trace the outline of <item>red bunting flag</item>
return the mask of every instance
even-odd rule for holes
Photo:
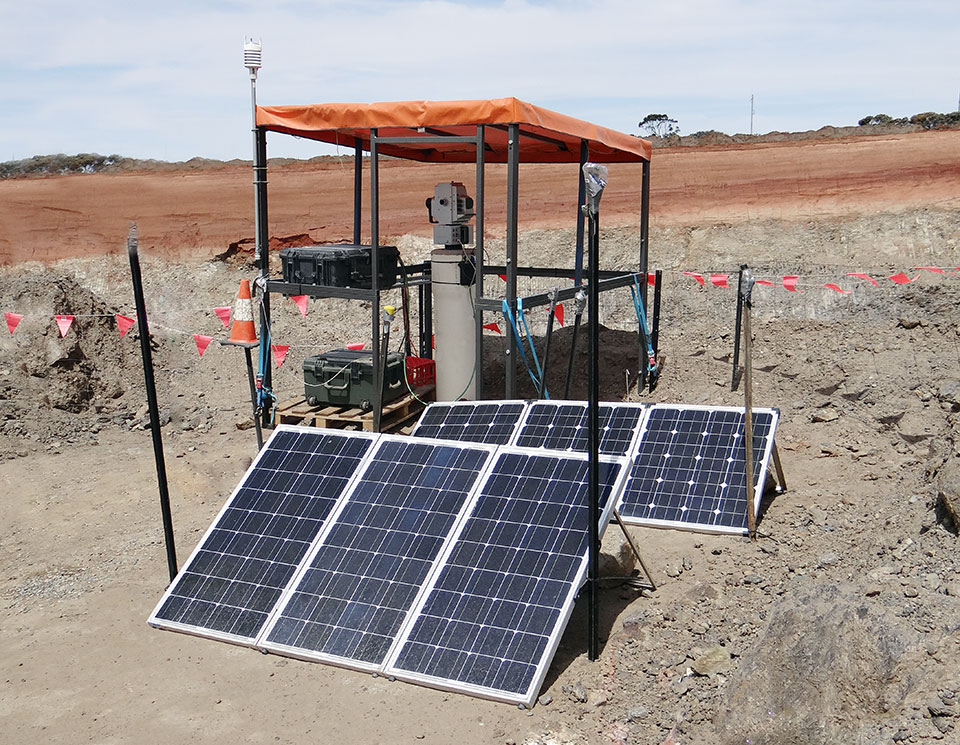
[[[554,314],[555,318],[562,328],[564,324],[564,308],[562,304],[557,304],[555,308]]]
[[[499,326],[496,322],[491,322],[493,323],[484,324],[482,328],[488,330],[495,332],[499,334],[503,334]]]
[[[791,292],[798,292],[797,288],[797,284],[799,277],[793,275],[783,276],[783,287],[787,290]]]
[[[774,282],[767,280],[757,279],[756,281],[755,279],[755,284],[766,286],[774,286]]]
[[[647,284],[650,286],[655,286],[656,282],[656,277],[655,273],[648,273],[647,276]]]
[[[194,334],[193,336],[199,356],[202,357],[211,342],[213,337],[199,334]]]
[[[496,275],[503,281],[506,282],[507,280],[507,276],[504,274],[500,274]]]
[[[436,350],[435,335],[433,335],[431,341],[432,345],[432,349]]]
[[[846,276],[854,277],[862,279],[868,281],[875,286],[878,286],[878,282],[874,279],[868,275],[864,273],[847,273]]]
[[[74,315],[56,315],[55,318],[57,327],[58,327],[61,338],[65,337],[66,334],[70,328],[74,320]]]
[[[823,285],[823,286],[836,292],[843,294],[849,294],[850,291],[844,290],[836,284],[831,283],[827,283]]]
[[[713,285],[721,288],[725,288],[729,289],[727,282],[729,275],[723,274],[710,274],[710,280]]]
[[[231,311],[231,306],[213,307],[214,312],[221,321],[225,328],[229,328]]]
[[[897,284],[905,284],[913,282],[917,280],[922,275],[918,275],[912,279],[902,272],[888,277],[890,280]]]
[[[121,339],[122,339],[135,323],[135,319],[119,314],[115,316]]]
[[[913,267],[914,270],[926,270],[935,273],[943,274],[946,273],[953,273],[938,267],[932,266],[919,266],[917,267]]]
[[[297,296],[292,296],[291,298],[297,306],[300,312],[302,317],[305,317],[307,313],[308,300],[308,296],[304,295],[299,295]]]
[[[273,344],[271,347],[276,366],[279,369],[282,365],[290,348],[290,345]]]
[[[4,315],[10,334],[12,334],[22,319],[24,315],[10,312],[5,312]]]
[[[698,273],[684,271],[683,274],[691,277],[695,279],[701,286],[705,286],[705,281],[703,275]]]
[[[346,345],[348,350],[354,351],[358,351],[363,350],[365,343],[351,343]]]

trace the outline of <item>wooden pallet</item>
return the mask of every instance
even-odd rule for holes
[[[374,431],[373,412],[353,407],[325,406],[321,405],[310,406],[304,398],[289,400],[278,405],[276,412],[276,421],[281,424],[295,424],[325,428]],[[415,388],[416,398],[409,394],[384,405],[381,418],[381,430],[385,432],[399,431],[411,423],[423,410],[426,405],[420,401],[429,401],[433,399],[434,385]]]

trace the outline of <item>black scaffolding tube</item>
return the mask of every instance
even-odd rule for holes
[[[484,205],[485,183],[485,125],[478,125],[476,133],[476,154],[475,233],[475,246],[474,255],[475,269],[474,302],[475,330],[475,359],[474,374],[475,396],[477,400],[483,400],[483,310],[478,301],[483,297],[484,257]]]
[[[160,425],[160,420],[146,311],[138,252],[138,239],[137,228],[135,224],[130,229],[127,242],[141,351],[157,476],[164,537],[170,581],[174,580],[178,571],[171,510]]]
[[[371,230],[371,277],[372,311],[371,330],[372,338],[371,351],[376,380],[376,367],[380,358],[380,323],[379,311],[380,307],[379,266],[379,172],[378,133],[376,129],[370,129],[370,179],[371,195],[370,208]],[[381,428],[383,393],[380,386],[375,386],[373,397],[373,432],[380,432]]]
[[[647,298],[648,251],[649,239],[649,212],[650,190],[650,160],[641,162],[641,208],[639,274],[643,277],[640,285],[641,296],[645,311],[648,311]]]
[[[354,155],[354,192],[353,215],[353,239],[354,245],[360,246],[362,242],[361,220],[362,218],[362,163],[363,143],[361,139],[357,137],[354,141],[355,154]]]
[[[598,319],[599,309],[599,214],[589,214],[588,299],[589,375],[588,380],[588,449],[589,455],[588,522],[588,657],[592,662],[599,657],[598,598],[599,507],[599,327]]]
[[[506,222],[506,295],[505,300],[511,311],[516,315],[517,303],[518,209],[519,145],[519,124],[509,124],[508,130],[507,199]],[[516,366],[513,348],[520,349],[521,340],[517,338],[512,324],[507,324],[509,328],[507,334],[507,343],[505,347],[504,370],[504,397],[508,400],[516,396]]]
[[[585,217],[582,207],[586,204],[586,190],[584,177],[582,169],[589,157],[589,146],[586,140],[581,139],[580,146],[578,174],[579,178],[578,183],[575,266],[574,271],[574,286],[579,287],[582,283]]]

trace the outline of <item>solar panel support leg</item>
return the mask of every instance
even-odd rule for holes
[[[780,493],[786,492],[787,488],[780,457],[776,441],[773,442],[772,452],[778,485]]]
[[[613,508],[613,514],[622,532],[638,562],[650,585],[653,590],[658,589],[654,581],[652,576],[644,562],[642,557],[638,549],[628,531],[617,509]]]

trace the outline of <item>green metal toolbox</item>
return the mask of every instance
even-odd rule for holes
[[[369,411],[372,407],[376,380],[371,352],[366,350],[337,349],[307,358],[303,362],[305,397],[310,405],[325,404],[354,407]],[[407,389],[404,380],[404,359],[400,353],[390,353],[387,359],[383,397],[384,404],[406,393]]]

